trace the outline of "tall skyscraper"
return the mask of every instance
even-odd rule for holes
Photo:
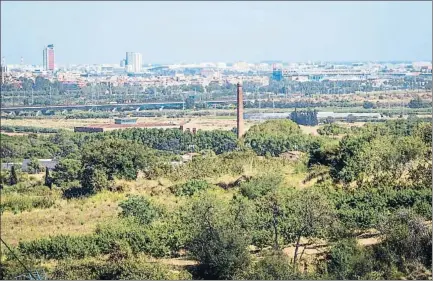
[[[142,55],[141,53],[131,52],[127,52],[126,55],[126,59],[125,63],[126,71],[132,73],[137,73],[141,72],[142,64]]]
[[[54,50],[54,46],[55,45],[51,44],[44,48],[43,53],[43,66],[44,70],[53,71],[54,69],[55,61]]]

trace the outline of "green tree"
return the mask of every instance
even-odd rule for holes
[[[9,178],[9,185],[14,185],[18,183],[18,179],[17,175],[14,164],[11,168],[11,170]]]
[[[44,185],[50,188],[51,190],[52,188],[52,178],[50,177],[49,170],[47,167],[45,171],[46,172],[45,174]]]
[[[84,146],[82,153],[82,164],[83,168],[88,170],[94,167],[98,167],[98,169],[93,168],[95,170],[103,170],[106,174],[108,180],[113,180],[115,177],[129,179],[129,180],[136,179],[139,170],[143,170],[151,164],[149,163],[155,161],[154,157],[148,149],[134,142],[120,139],[108,139],[95,141]]]
[[[195,107],[195,97],[193,96],[188,96],[190,97],[186,98],[185,103],[185,108],[188,109],[194,109]]]
[[[65,158],[60,160],[54,168],[53,171],[53,180],[56,185],[61,186],[66,183],[75,181],[80,179],[81,166],[81,162],[80,160]]]
[[[432,253],[431,249],[432,245],[432,233],[431,226],[427,225],[422,217],[417,215],[412,211],[403,209],[383,220],[379,227],[380,232],[384,235],[384,242],[379,246],[380,260],[388,264],[388,266],[394,263],[399,267],[401,271],[408,273],[406,267],[410,263],[420,263],[429,268],[431,268],[432,260]]]
[[[246,230],[242,228],[240,221],[243,216],[236,212],[231,214],[229,207],[222,202],[214,200],[209,193],[202,194],[193,201],[191,209],[189,225],[192,232],[190,241],[187,244],[191,256],[199,262],[199,275],[204,278],[217,279],[232,279],[250,264],[250,257],[247,250],[250,240]]]
[[[34,174],[39,173],[41,167],[40,166],[39,161],[38,159],[33,157],[34,158],[31,158],[29,163],[28,164],[28,168],[30,173]]]
[[[289,196],[286,199],[282,212],[283,216],[281,234],[285,241],[290,242],[295,242],[295,249],[293,261],[295,265],[299,257],[299,251],[301,236],[309,240],[317,238],[324,238],[328,236],[330,230],[333,226],[335,220],[334,211],[332,206],[324,195],[317,190],[313,189],[306,189],[294,192]]]
[[[332,246],[326,257],[327,261],[327,268],[331,278],[339,280],[347,280],[345,279],[354,280],[363,279],[370,275],[374,270],[374,258],[371,252],[358,246],[356,239],[342,239]],[[376,274],[380,274],[378,271]]]
[[[110,184],[110,182],[108,179],[105,169],[97,166],[93,167],[91,166],[87,166],[89,167],[85,167],[82,173],[81,180],[80,180],[82,188],[92,193],[95,193],[108,188]]]
[[[364,109],[370,109],[375,108],[375,104],[372,102],[368,101],[364,101],[363,106]]]

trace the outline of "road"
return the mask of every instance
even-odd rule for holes
[[[166,107],[173,105],[183,105],[184,102],[177,101],[179,102],[159,102],[137,103],[110,104],[98,104],[76,105],[62,105],[40,106],[25,106],[3,107],[1,109],[2,112],[13,111],[36,111],[57,110],[80,109],[104,108],[109,109],[107,108],[129,107],[133,107],[138,108],[155,105]],[[236,103],[235,99],[231,100],[224,100],[206,101],[207,105],[220,104],[231,104]],[[244,100],[245,103],[246,101],[254,102],[259,100]]]

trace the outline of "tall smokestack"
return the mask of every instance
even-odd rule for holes
[[[238,138],[241,138],[243,134],[244,129],[243,112],[243,92],[241,83],[237,83],[237,134]]]

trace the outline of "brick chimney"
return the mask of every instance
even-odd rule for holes
[[[243,110],[243,92],[241,83],[237,83],[237,133],[238,139],[241,138],[244,132]]]

